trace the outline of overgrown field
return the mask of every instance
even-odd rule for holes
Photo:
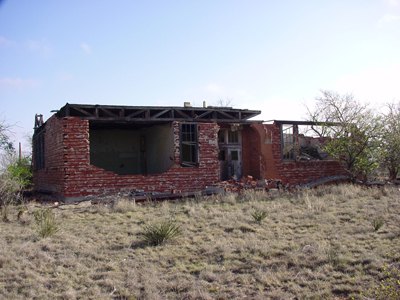
[[[27,211],[20,207],[10,207],[8,223],[0,221],[0,299],[7,299],[249,299],[341,299],[394,298],[400,295],[400,216],[400,191],[396,188],[370,189],[349,185],[332,186],[289,194],[246,193],[242,195],[229,195],[170,202],[137,204],[121,199],[112,206],[84,203],[43,210],[46,206],[32,203],[26,206]],[[154,246],[150,234],[159,224],[172,225],[171,239]]]

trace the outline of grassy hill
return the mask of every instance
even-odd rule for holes
[[[272,194],[249,192],[239,195],[232,194],[170,202],[136,204],[121,198],[112,205],[92,205],[88,202],[49,209],[49,222],[56,230],[44,238],[40,228],[46,206],[35,203],[26,204],[26,211],[20,207],[11,207],[9,213],[10,222],[0,222],[0,299],[24,299],[28,298],[47,299],[174,299],[317,299],[378,298],[387,299],[392,291],[395,298],[400,295],[400,256],[400,191],[396,188],[370,189],[349,185],[324,187],[295,193]],[[161,223],[175,225],[177,236],[158,246],[150,246],[148,232]]]

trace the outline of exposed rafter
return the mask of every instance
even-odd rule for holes
[[[311,125],[318,126],[336,126],[340,124],[336,122],[327,122],[309,121],[303,121],[285,120],[273,120],[271,121],[278,125],[304,125],[313,126]],[[272,122],[270,121],[265,121],[268,122]]]
[[[217,122],[242,123],[255,116],[259,115],[261,112],[257,110],[237,109],[221,107],[208,107],[204,108],[198,107],[157,107],[121,106],[99,105],[67,104],[57,112],[57,116],[62,117],[74,116],[95,121],[114,121],[131,123],[132,122],[152,122],[181,121],[202,122],[213,121]]]

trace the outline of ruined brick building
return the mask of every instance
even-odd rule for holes
[[[249,119],[260,114],[260,111],[217,107],[146,107],[66,104],[44,123],[41,115],[36,115],[33,142],[34,187],[37,191],[51,193],[64,199],[79,199],[85,196],[124,190],[140,190],[163,193],[197,191],[215,183],[232,177],[239,178],[244,175],[250,175],[257,179],[279,178],[283,183],[294,184],[304,183],[335,175],[345,175],[344,171],[337,161],[331,160],[321,150],[318,138],[308,137],[299,131],[299,127],[314,125],[310,122],[276,121],[269,124]]]

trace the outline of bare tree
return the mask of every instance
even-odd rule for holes
[[[387,105],[387,112],[383,114],[382,123],[382,132],[380,149],[381,159],[382,165],[388,169],[389,173],[389,179],[392,180],[396,179],[398,174],[400,170],[400,102],[395,103],[391,103]]]
[[[308,119],[319,124],[312,129],[319,135],[330,138],[323,148],[330,156],[342,162],[352,179],[361,179],[365,180],[367,176],[377,165],[377,156],[376,154],[379,128],[380,124],[373,112],[366,104],[362,104],[354,99],[353,95],[349,94],[342,95],[332,91],[322,90],[321,96],[316,98],[315,110],[308,109]]]
[[[219,98],[217,102],[217,106],[220,107],[231,107],[233,104],[233,100],[234,99],[226,97],[228,98]]]
[[[10,129],[8,125],[6,125],[4,121],[0,121],[0,150],[11,151],[15,150],[14,149],[14,147],[11,141],[10,142],[9,132],[10,134],[9,129]]]

